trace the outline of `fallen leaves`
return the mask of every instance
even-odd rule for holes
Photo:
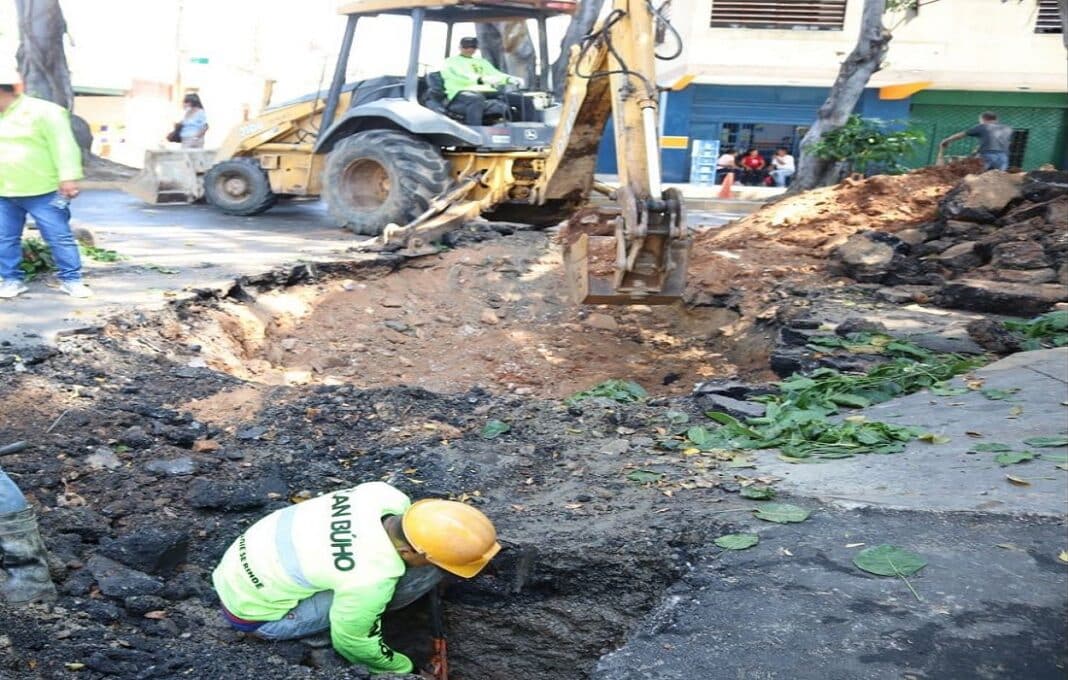
[[[810,516],[810,512],[801,507],[790,504],[780,503],[766,503],[754,509],[754,515],[757,519],[782,524],[803,522]]]
[[[508,432],[511,430],[511,426],[506,422],[496,419],[492,419],[482,428],[480,435],[483,439],[492,440],[503,434]]]
[[[882,576],[895,576],[902,579],[917,600],[921,599],[906,577],[916,573],[927,565],[927,561],[921,556],[899,547],[887,544],[883,544],[862,550],[854,557],[853,562],[855,566],[866,572]]]
[[[759,543],[759,538],[756,534],[746,533],[739,533],[737,534],[728,534],[714,539],[714,544],[727,550],[744,550],[753,547]]]

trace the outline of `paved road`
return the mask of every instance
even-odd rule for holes
[[[97,324],[109,315],[130,307],[155,308],[191,289],[224,287],[236,276],[261,273],[284,265],[351,258],[346,251],[354,242],[353,234],[335,226],[321,201],[284,202],[259,217],[226,216],[206,205],[149,206],[117,190],[86,191],[73,205],[74,223],[87,227],[95,237],[97,246],[116,251],[127,259],[117,263],[100,263],[86,260],[86,277],[96,293],[94,298],[76,301],[60,293],[50,276],[30,283],[30,291],[15,299],[0,301],[0,340],[17,344],[51,342],[57,334]],[[697,210],[689,218],[698,229],[718,226],[740,215],[716,211]]]
[[[225,216],[205,205],[148,206],[119,191],[87,191],[73,204],[74,222],[92,230],[98,247],[113,249],[128,259],[111,265],[86,260],[86,276],[97,296],[86,300],[75,300],[59,293],[50,277],[30,283],[30,291],[14,300],[0,300],[0,339],[17,343],[51,341],[58,332],[91,325],[111,313],[134,306],[149,308],[160,306],[187,287],[204,288],[219,286],[239,275],[257,273],[290,263],[336,259],[354,242],[351,233],[335,227],[319,201],[283,203],[262,216],[252,217]]]
[[[810,519],[798,524],[774,525],[735,514],[738,530],[758,533],[761,542],[750,550],[707,555],[668,595],[625,646],[602,659],[593,677],[597,680],[692,680],[698,678],[761,680],[893,680],[950,679],[1063,680],[1068,674],[1068,643],[1064,626],[1068,609],[1068,565],[1057,558],[1068,546],[1065,530],[1068,473],[1061,466],[1067,447],[1034,449],[1052,457],[1001,468],[994,460],[995,453],[967,454],[979,442],[995,442],[1026,450],[1023,438],[1068,434],[1068,348],[1015,354],[976,373],[986,389],[1015,390],[1008,399],[989,399],[979,391],[952,397],[923,392],[886,402],[861,412],[871,419],[921,426],[951,438],[947,444],[912,443],[904,453],[789,465],[770,453],[760,459],[759,473],[783,476],[779,489],[794,495],[786,500],[814,511]],[[909,579],[916,597],[901,579],[874,577],[858,570],[851,561],[860,549],[886,543],[923,555],[929,564]],[[1008,474],[1028,485],[1009,483]]]

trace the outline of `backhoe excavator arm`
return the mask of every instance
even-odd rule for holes
[[[540,200],[586,197],[593,185],[597,150],[608,116],[612,115],[620,185],[613,195],[617,206],[583,210],[573,216],[563,233],[565,258],[572,295],[582,303],[633,304],[666,304],[681,298],[690,243],[685,223],[681,195],[675,190],[662,190],[659,151],[659,94],[655,79],[655,10],[649,0],[614,0],[611,12],[572,54],[561,114],[540,185],[536,189]]]

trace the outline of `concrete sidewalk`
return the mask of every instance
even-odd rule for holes
[[[133,307],[154,309],[195,288],[223,287],[238,276],[263,272],[285,265],[353,257],[345,252],[354,242],[352,233],[336,227],[320,202],[287,202],[258,217],[225,216],[207,205],[150,206],[118,191],[87,191],[73,204],[73,224],[89,228],[98,247],[116,251],[126,259],[115,263],[100,263],[84,257],[85,275],[96,296],[78,301],[58,292],[51,276],[28,283],[30,290],[17,298],[0,301],[0,340],[20,344],[54,341],[56,334],[93,326],[108,316]],[[37,236],[36,232],[28,229],[25,236]]]

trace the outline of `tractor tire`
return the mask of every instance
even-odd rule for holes
[[[267,174],[253,158],[234,158],[219,163],[210,168],[204,177],[204,190],[206,201],[225,214],[247,216],[263,213],[275,204],[277,197],[271,190]]]
[[[385,130],[372,130],[359,133],[340,141],[328,155],[323,175],[323,196],[332,215],[339,224],[359,234],[374,236],[380,234],[388,223],[404,225],[426,211],[432,199],[444,191],[450,184],[450,166],[435,145],[404,133]]]

